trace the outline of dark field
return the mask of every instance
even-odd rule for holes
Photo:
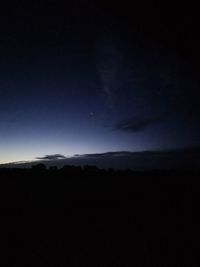
[[[0,262],[0,266],[199,266],[198,260],[199,246],[199,194],[200,190],[199,173],[170,171],[166,172],[149,172],[139,173],[128,171],[101,171],[94,168],[84,168],[86,169],[68,167],[62,170],[23,169],[1,169],[0,204],[1,226],[0,237],[2,248]]]

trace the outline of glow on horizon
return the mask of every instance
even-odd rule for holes
[[[132,151],[129,149],[122,149],[115,147],[109,149],[109,148],[104,147],[100,148],[96,148],[90,149],[86,146],[87,147],[82,147],[82,150],[79,146],[79,149],[75,147],[70,150],[67,151],[67,149],[63,148],[62,149],[57,146],[57,148],[56,149],[48,148],[41,147],[43,148],[38,149],[36,146],[33,150],[33,147],[29,148],[28,147],[24,150],[21,149],[19,150],[16,149],[17,152],[13,152],[13,150],[7,149],[4,154],[1,150],[0,157],[0,164],[4,164],[16,162],[28,162],[37,161],[36,157],[42,157],[46,155],[61,154],[66,157],[73,157],[76,155],[92,154],[101,153],[111,152],[128,151]],[[144,149],[138,149],[134,151],[141,151]]]
[[[77,154],[81,155],[83,154],[104,153],[112,150],[113,151],[120,151],[115,149],[108,150],[110,149],[96,149],[98,148],[89,149],[86,147],[81,149],[76,148],[72,149],[71,150],[62,148],[62,149],[57,146],[57,148],[45,148],[43,147],[39,149],[35,148],[36,149],[30,148],[32,149],[27,148],[23,150],[21,149],[16,149],[17,152],[13,152],[15,151],[8,149],[4,151],[6,152],[1,151],[0,156],[0,164],[5,164],[14,162],[18,162],[22,161],[26,162],[30,161],[34,161],[38,160],[35,158],[39,157],[42,157],[46,155],[61,154],[65,156],[66,157],[72,157]]]
[[[82,155],[84,154],[103,153],[107,152],[128,151],[142,151],[150,149],[155,149],[155,143],[151,138],[151,144],[147,138],[143,138],[141,134],[134,137],[133,141],[132,135],[128,136],[123,133],[108,132],[105,136],[99,133],[99,135],[94,137],[94,135],[85,136],[81,138],[65,138],[62,136],[59,138],[55,138],[55,136],[47,137],[43,136],[38,136],[33,138],[29,137],[23,138],[21,137],[16,140],[11,138],[2,144],[0,154],[0,164],[23,161],[32,161],[36,160],[36,157],[42,157],[46,155],[61,154],[67,157],[72,157],[76,154]]]

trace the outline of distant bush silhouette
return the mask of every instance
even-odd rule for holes
[[[58,167],[56,166],[50,166],[49,169],[51,171],[57,171],[58,169]]]
[[[99,170],[97,166],[91,165],[85,165],[84,167],[84,171],[89,172],[98,172]]]
[[[46,170],[46,166],[44,164],[40,163],[40,164],[33,165],[32,168],[34,170]]]

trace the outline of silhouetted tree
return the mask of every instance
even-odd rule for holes
[[[44,164],[40,163],[40,164],[33,165],[32,168],[34,170],[46,170],[46,166]]]
[[[50,166],[49,169],[51,171],[57,171],[58,169],[58,167],[56,166]]]
[[[99,170],[97,166],[91,165],[85,165],[84,167],[84,171],[89,172],[97,172]]]

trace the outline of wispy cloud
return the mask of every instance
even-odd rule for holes
[[[36,157],[36,159],[43,160],[56,160],[63,159],[67,158],[63,155],[59,154],[53,154],[51,155],[46,155],[42,157]]]
[[[119,50],[118,50],[114,41],[108,38],[106,41],[100,43],[98,47],[99,47],[98,56],[98,71],[102,84],[102,88],[105,94],[107,103],[109,108],[112,109],[115,107],[115,92],[118,86],[121,61],[121,56],[122,56]]]
[[[122,121],[115,124],[112,129],[114,130],[118,130],[130,132],[139,132],[143,131],[147,128],[155,124],[160,123],[164,120],[161,118],[141,118],[131,117],[133,118],[126,119]]]

